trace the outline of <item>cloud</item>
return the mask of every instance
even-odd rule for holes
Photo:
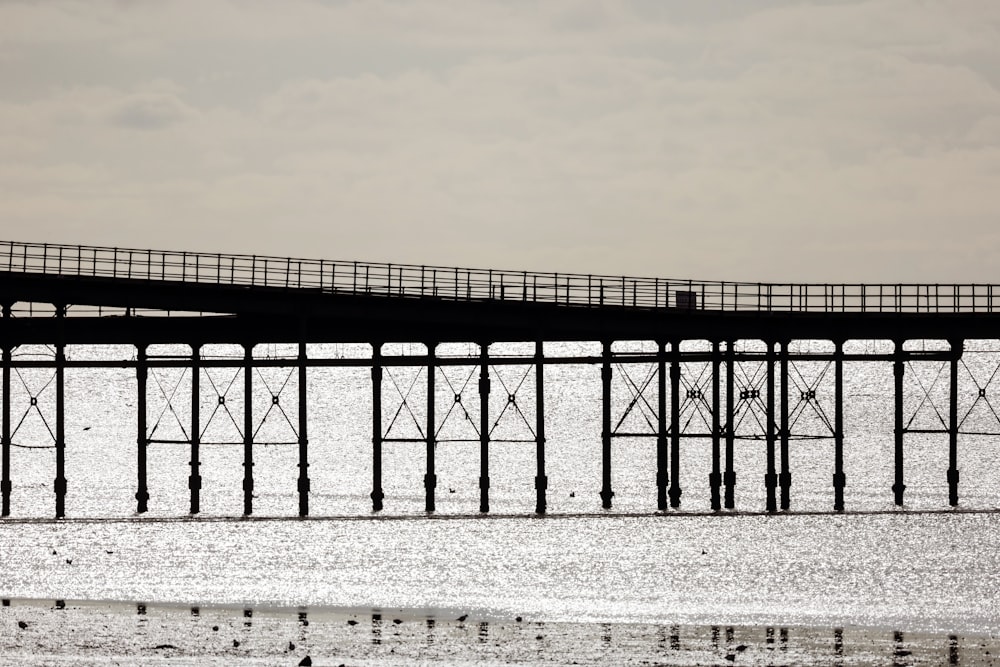
[[[63,240],[71,218],[73,241],[431,263],[756,280],[984,280],[993,275],[996,207],[993,190],[1000,163],[1000,112],[998,16],[993,4],[913,4],[901,1],[716,3],[712,12],[684,3],[634,2],[301,2],[269,3],[0,5],[0,26],[51,24],[44,38],[23,30],[5,44],[0,70],[10,83],[0,93],[0,188],[8,221],[42,240]]]
[[[172,95],[147,93],[131,95],[115,103],[108,111],[106,117],[114,126],[137,130],[160,130],[182,122],[193,116],[195,111]]]

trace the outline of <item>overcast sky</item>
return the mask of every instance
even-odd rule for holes
[[[357,1],[19,2],[0,3],[0,238],[9,239],[449,265],[758,281],[1000,281],[1000,2],[993,0],[696,1],[508,0]]]

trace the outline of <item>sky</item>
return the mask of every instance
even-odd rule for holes
[[[1000,282],[1000,3],[995,0],[384,0],[4,1],[0,10],[0,239],[385,262],[698,279],[791,282]]]

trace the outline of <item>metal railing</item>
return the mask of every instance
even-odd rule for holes
[[[302,259],[255,255],[223,254],[0,241],[0,272],[31,273],[156,281],[173,281],[397,297],[473,301],[497,300],[535,302],[594,307],[611,306],[653,309],[662,308],[723,311],[922,313],[1000,313],[1000,286],[989,284],[786,284],[685,280],[620,276],[550,273]]]

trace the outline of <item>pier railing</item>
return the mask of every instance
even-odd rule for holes
[[[523,301],[594,307],[609,306],[657,309],[661,308],[725,311],[927,313],[1000,313],[1000,286],[989,284],[833,284],[827,283],[789,284],[685,280],[620,276],[533,272],[304,259],[256,255],[222,254],[71,245],[0,242],[0,271],[22,273],[245,286],[355,294],[468,301]]]

